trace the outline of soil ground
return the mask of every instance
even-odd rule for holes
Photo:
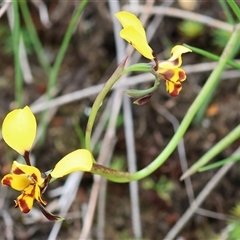
[[[115,46],[111,18],[107,3],[108,2],[92,2],[88,4],[72,39],[60,71],[58,83],[60,90],[59,95],[105,82],[111,74],[116,66],[115,59]],[[210,72],[201,73],[197,72],[189,75],[180,96],[172,99],[165,91],[164,83],[146,105],[140,107],[133,104],[134,128],[138,167],[140,169],[146,166],[162,151],[174,134],[173,126],[164,116],[159,114],[158,109],[165,108],[181,122],[190,105],[209,76]],[[149,177],[156,183],[163,176],[175,186],[169,194],[169,200],[165,200],[160,197],[156,190],[144,188],[144,181],[140,181],[140,199],[142,230],[144,239],[161,239],[178,220],[189,206],[184,183],[178,180],[182,174],[177,149],[162,166]],[[195,162],[209,149],[240,123],[240,101],[239,79],[227,79],[221,82],[206,113],[203,123],[199,125],[192,124],[184,137],[185,148],[189,167]],[[45,141],[34,148],[33,152],[38,168],[45,170],[50,169],[55,162],[71,151],[79,147],[79,140],[73,125],[77,122],[81,128],[85,130],[87,118],[84,112],[94,102],[94,96],[79,101],[59,107],[48,128]],[[106,239],[126,239],[133,238],[131,223],[131,214],[128,185],[109,182],[107,192]],[[184,43],[208,50],[217,54],[221,53],[222,48],[213,44],[213,29],[205,27],[200,35],[194,38],[185,37],[178,28],[183,20],[165,17],[150,44],[154,50],[160,54],[166,47],[166,40],[173,44]],[[240,182],[239,175],[239,164],[236,164],[222,180],[206,200],[202,207],[208,210],[228,215],[233,207],[239,202],[240,192],[238,188]],[[37,31],[44,46],[50,57],[54,57],[58,50],[74,8],[74,4],[68,4],[61,16],[57,16],[50,28],[46,29],[40,22],[38,12],[34,6],[30,4],[31,11]],[[6,50],[10,33],[6,30],[0,41],[1,46],[0,61],[1,74],[0,117],[1,122],[13,104],[14,96],[14,67],[12,53]],[[24,224],[21,214],[18,209],[13,209],[16,193],[9,189],[2,209],[8,211],[14,224],[13,233],[15,239],[46,239],[52,227],[53,223],[35,223],[28,225]],[[227,222],[195,214],[191,221],[187,224],[179,235],[186,239],[209,239],[226,227]],[[34,83],[24,85],[24,102],[29,105],[45,92],[47,84],[47,80],[30,45],[29,50],[29,57],[34,77]],[[196,11],[205,15],[225,21],[224,15],[216,1],[201,1]],[[93,179],[90,174],[85,174],[76,199],[71,209],[71,213],[80,208],[79,204],[88,199]],[[77,239],[81,225],[79,219],[66,220],[60,231],[58,239]],[[14,159],[18,156],[7,148],[5,143],[1,141],[0,151],[1,175],[8,173],[11,165],[8,159]],[[126,150],[123,124],[117,128],[117,144],[114,152],[113,159],[119,158],[126,163]],[[217,170],[196,174],[191,178],[196,197]],[[184,57],[184,65],[205,62],[205,59],[196,54],[189,54]],[[239,139],[214,159],[215,161],[230,156],[239,145]],[[46,1],[51,16],[57,6],[59,1]],[[0,224],[0,233],[6,233],[3,212]],[[7,29],[7,18],[3,15],[0,24]],[[52,189],[63,183],[64,179],[48,188]],[[95,238],[95,222],[92,229],[93,239]],[[138,88],[145,88],[148,84],[142,84]],[[5,190],[1,189],[2,197]]]

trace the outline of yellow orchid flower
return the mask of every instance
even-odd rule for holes
[[[161,77],[165,80],[166,90],[170,95],[174,97],[178,95],[182,88],[182,86],[181,81],[182,83],[186,79],[186,75],[184,70],[178,67],[182,65],[182,60],[181,55],[188,52],[191,52],[191,50],[181,45],[176,45],[176,46],[172,48],[171,52],[172,56],[167,60],[158,62],[158,67],[157,71]]]
[[[23,192],[15,201],[15,207],[18,207],[24,213],[29,212],[33,206],[34,201],[45,216],[50,220],[60,220],[63,218],[50,214],[43,206],[47,204],[42,198],[42,194],[46,189],[51,178],[59,178],[76,171],[91,171],[93,163],[93,158],[91,153],[85,149],[78,149],[68,154],[59,161],[49,175],[41,173],[39,169],[31,165],[29,157],[29,153],[35,139],[37,126],[35,117],[30,108],[26,106],[22,109],[13,110],[4,119],[2,127],[2,132],[3,138],[7,144],[19,153],[25,158],[27,165],[21,164],[16,161],[13,162],[12,166],[11,173],[4,176],[1,182],[4,185],[9,186],[16,190]]]
[[[116,14],[115,15],[123,27],[123,28],[120,32],[120,36],[128,42],[140,53],[145,57],[156,62],[156,67],[154,67],[154,71],[156,71],[165,81],[166,87],[166,91],[172,96],[177,96],[181,90],[182,86],[181,82],[182,82],[186,79],[186,75],[183,69],[179,68],[182,64],[182,60],[181,55],[184,53],[191,52],[191,50],[183,46],[178,45],[173,48],[171,52],[172,56],[168,60],[164,61],[158,61],[155,54],[151,48],[148,44],[145,31],[139,19],[133,14],[129,12],[125,11],[121,11]]]
[[[25,165],[17,162],[18,161],[14,161],[12,165],[12,169],[10,174],[5,175],[1,182],[2,182],[3,185],[9,186],[18,191],[22,191],[22,193],[17,199],[15,202],[16,203],[15,207],[19,207],[22,212],[24,213],[28,213],[31,209],[33,205],[33,203],[35,199],[42,204],[46,205],[46,202],[42,200],[41,196],[41,192],[44,187],[44,184],[45,178],[43,178],[40,172],[36,167],[32,166]]]

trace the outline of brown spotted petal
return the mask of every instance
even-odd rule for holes
[[[186,80],[186,75],[183,69],[179,68],[175,68],[177,69],[159,69],[158,72],[161,77],[167,81],[169,80],[173,82],[184,82],[182,81]]]
[[[44,182],[44,178],[42,178],[41,171],[40,173],[39,169],[33,166],[29,166],[24,164],[19,163],[16,161],[14,161],[12,165],[12,169],[11,171],[14,176],[20,176],[28,178],[31,183],[35,183],[39,185],[40,186],[42,186]]]
[[[165,83],[166,87],[166,91],[173,97],[174,97],[178,96],[180,92],[182,89],[182,84],[179,82],[175,82],[175,83],[170,81],[166,81]]]
[[[44,205],[48,204],[47,203],[47,202],[43,200],[41,196],[42,194],[42,192],[39,186],[36,185],[35,188],[35,192],[34,197],[36,200]]]
[[[170,95],[174,97],[179,95],[180,91],[182,90],[182,86],[181,81],[182,83],[185,79],[186,81],[186,75],[183,69],[179,68],[174,68],[176,69],[160,69],[158,70],[159,74],[165,81],[166,86],[166,90]]]
[[[28,176],[21,176],[12,174],[8,174],[4,176],[1,182],[2,182],[2,185],[9,186],[18,191],[21,191],[24,190],[28,185],[29,187],[30,181],[27,177]]]
[[[177,68],[182,65],[182,54],[189,52],[191,52],[191,50],[185,47],[180,45],[176,45],[176,46],[172,48],[171,52],[172,56],[168,60],[164,61],[160,61],[159,64],[159,68],[172,69]]]
[[[23,192],[16,200],[15,203],[15,207],[19,207],[20,210],[24,213],[28,213],[31,209],[33,205],[35,193],[35,186],[33,185],[29,185]]]

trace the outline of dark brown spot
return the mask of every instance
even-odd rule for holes
[[[14,169],[13,173],[17,175],[25,174],[25,172],[24,172],[19,168],[15,168],[17,169]]]
[[[155,65],[153,69],[156,71],[157,71],[159,66],[158,63],[157,55],[152,51],[153,59],[155,63]]]
[[[23,213],[27,213],[31,210],[27,207],[29,206],[27,205],[25,200],[23,199],[25,195],[24,194],[22,198],[18,200],[18,205],[22,207],[19,208],[21,208]]]
[[[174,66],[178,66],[179,64],[179,59],[178,58],[172,61],[170,62],[172,62]]]
[[[175,97],[179,95],[179,91],[181,91],[178,89],[181,89],[181,84],[179,83],[174,83],[174,90],[169,94],[173,97]]]
[[[25,160],[27,165],[31,166],[29,155],[29,151],[25,151],[23,156]]]
[[[179,80],[180,82],[184,80],[185,80],[186,76],[185,72],[183,71],[179,71],[178,76],[179,74]]]
[[[25,194],[25,195],[30,197],[33,198],[34,198],[35,194],[35,190],[36,186],[35,185],[32,189],[32,190],[29,194]]]
[[[33,173],[31,176],[35,181],[36,183],[38,179],[37,178],[36,174]]]
[[[152,95],[153,94],[149,94],[145,96],[136,100],[136,101],[133,102],[138,105],[143,105],[147,103],[150,99]]]
[[[162,77],[163,78],[168,81],[169,80],[173,77],[175,73],[174,72],[174,71],[170,69],[166,71],[165,72],[160,74]]]
[[[12,177],[8,176],[10,177],[7,177],[2,180],[2,184],[7,186],[11,186]]]

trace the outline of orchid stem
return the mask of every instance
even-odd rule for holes
[[[94,123],[99,109],[101,107],[102,103],[105,98],[107,94],[111,89],[112,87],[116,82],[123,74],[125,64],[127,60],[127,58],[125,58],[120,64],[108,81],[107,81],[98,95],[95,100],[89,117],[86,129],[85,138],[85,148],[91,152],[91,136],[93,128]]]

